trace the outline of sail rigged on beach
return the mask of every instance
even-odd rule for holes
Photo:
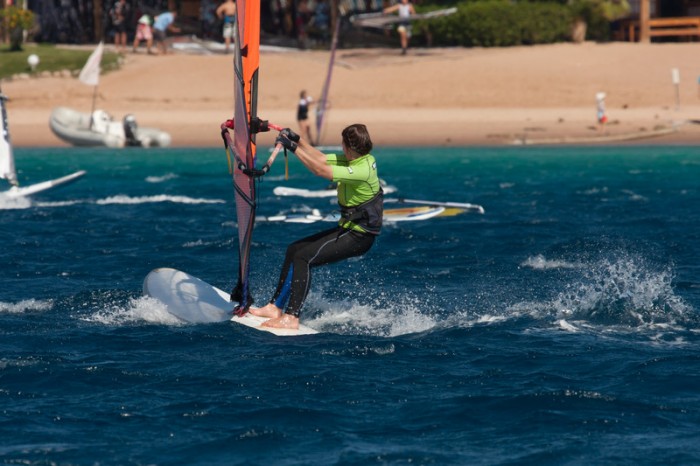
[[[316,112],[316,136],[315,145],[320,145],[321,142],[324,124],[326,120],[329,104],[328,100],[333,68],[334,66],[341,21],[340,17],[337,17],[332,38],[328,68],[322,91],[321,97],[317,105]]]
[[[17,186],[18,184],[9,130],[7,113],[5,103],[7,98],[0,89],[0,98],[1,116],[0,125],[2,125],[1,130],[2,133],[0,139],[0,178],[5,179],[13,186]]]
[[[255,169],[256,155],[255,132],[251,130],[251,123],[257,116],[257,86],[259,62],[260,27],[260,0],[238,0],[236,19],[234,57],[234,135],[232,148],[236,161],[233,165],[233,179],[234,183],[239,245],[239,274],[236,286],[231,295],[231,300],[239,303],[238,311],[246,311],[252,303],[249,281],[250,263],[250,250],[256,210],[256,177],[247,169]]]
[[[100,66],[103,53],[103,42],[100,42],[98,46],[89,57],[86,63],[79,74],[79,80],[86,85],[95,86],[99,85],[100,70]]]

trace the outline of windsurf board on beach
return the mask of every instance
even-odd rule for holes
[[[185,322],[192,323],[212,323],[230,321],[258,330],[269,332],[279,336],[290,336],[314,334],[319,332],[300,323],[299,329],[291,329],[269,328],[260,325],[269,319],[246,313],[243,317],[233,316],[234,303],[229,301],[230,294],[182,271],[170,268],[159,268],[150,272],[146,277],[143,284],[143,291],[144,295],[155,299],[164,304],[169,313]]]
[[[407,18],[402,18],[396,15],[390,14],[385,14],[382,12],[359,14],[353,16],[349,19],[353,25],[361,27],[380,28],[386,27],[390,25],[403,22],[407,20],[423,20],[446,16],[456,13],[458,8],[453,7],[412,15]]]

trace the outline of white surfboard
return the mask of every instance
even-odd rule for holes
[[[0,195],[10,198],[24,197],[48,190],[59,186],[68,184],[73,182],[85,175],[86,171],[82,170],[60,178],[20,187],[13,187],[6,191],[0,193]]]
[[[278,186],[273,189],[273,193],[278,196],[295,196],[309,198],[321,198],[337,196],[337,190],[335,187],[323,189],[314,190],[281,186]],[[395,193],[396,189],[394,186],[387,185],[386,183],[382,182],[382,188],[385,194]]]
[[[319,333],[311,328],[300,324],[299,329],[285,329],[262,327],[262,323],[269,319],[247,313],[242,318],[232,314],[235,304],[229,301],[229,294],[199,279],[184,272],[170,268],[159,268],[150,272],[144,280],[143,289],[144,295],[154,298],[165,305],[169,313],[182,320],[189,323],[209,323],[230,321],[263,331],[269,332],[279,336],[293,336]]]
[[[440,216],[453,216],[463,212],[463,209],[452,208],[448,209],[441,206],[412,206],[403,208],[389,209],[384,209],[383,218],[385,222],[421,221]],[[302,213],[282,214],[271,216],[260,216],[256,218],[260,221],[294,223],[304,223],[308,224],[320,221],[329,222],[338,222],[341,216],[336,212],[324,215],[315,209],[310,213],[306,214]]]

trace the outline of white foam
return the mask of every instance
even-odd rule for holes
[[[306,302],[309,309],[318,308],[325,309],[321,314],[308,321],[303,321],[306,325],[319,330],[337,333],[360,334],[388,337],[424,332],[436,327],[437,323],[434,317],[420,310],[415,304],[395,303],[387,306],[374,303],[371,307],[370,305],[347,302],[328,302],[312,292]]]
[[[24,300],[14,303],[0,302],[0,313],[20,314],[27,312],[36,312],[50,310],[53,306],[53,300],[45,300],[27,299],[29,300]]]
[[[94,313],[84,320],[111,326],[129,324],[143,322],[156,324],[175,325],[183,325],[183,322],[168,312],[164,304],[153,298],[144,296],[130,300],[126,307],[114,306],[99,310]]]
[[[133,197],[125,195],[119,195],[113,196],[103,199],[97,200],[96,204],[100,205],[115,204],[135,204],[156,203],[167,202],[187,204],[206,204],[225,203],[225,200],[213,199],[192,198],[187,196],[166,195],[161,193],[161,195],[147,196]]]
[[[31,200],[27,197],[10,197],[0,194],[0,210],[28,209],[32,206]]]
[[[552,299],[539,302],[521,302],[510,306],[505,310],[512,319],[524,314],[539,320],[552,319],[552,326],[568,331],[619,332],[636,332],[651,333],[653,339],[660,339],[659,335],[665,335],[691,330],[699,324],[690,306],[674,293],[672,284],[673,273],[670,267],[652,266],[640,257],[624,256],[580,265],[581,275],[565,285]]]
[[[160,176],[149,176],[145,178],[146,182],[151,183],[161,183],[170,180],[175,179],[179,177],[177,174],[173,173],[167,173],[167,174]]]
[[[577,327],[573,325],[564,319],[560,319],[556,321],[556,324],[563,330],[575,333],[579,331]]]
[[[542,255],[538,255],[533,257],[530,257],[520,264],[522,267],[526,267],[538,270],[565,269],[571,269],[580,268],[580,264],[568,262],[563,260],[553,260],[547,259]]]
[[[81,200],[67,200],[63,201],[43,202],[37,202],[35,205],[38,207],[46,208],[61,207],[71,206],[73,205],[85,203],[85,201]]]

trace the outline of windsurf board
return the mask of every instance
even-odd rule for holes
[[[385,222],[419,221],[441,216],[453,216],[464,212],[464,209],[454,208],[447,208],[440,206],[412,206],[412,207],[389,209],[384,209],[383,218]],[[316,208],[310,213],[300,213],[280,214],[272,216],[261,216],[256,219],[269,222],[302,223],[308,224],[321,221],[328,222],[336,222],[340,220],[340,216],[338,212],[322,215]]]
[[[351,17],[350,20],[355,26],[377,28],[383,28],[393,24],[404,22],[406,19],[411,20],[423,20],[446,16],[456,13],[458,8],[453,7],[451,8],[443,9],[412,15],[408,18],[401,18],[396,15],[388,15],[381,12],[374,13],[358,14]]]
[[[445,207],[423,206],[419,206],[415,207],[411,207],[391,209],[385,209],[383,217],[384,221],[391,222],[424,220],[439,216],[445,211]]]
[[[337,196],[337,189],[334,187],[323,189],[314,190],[281,186],[278,186],[273,189],[273,193],[278,196],[295,196],[309,198],[321,198]],[[386,184],[382,182],[382,188],[385,194],[395,193],[396,189],[395,187]]]
[[[24,197],[54,188],[58,186],[65,185],[72,182],[85,175],[86,171],[79,171],[72,174],[56,179],[21,187],[14,187],[0,194],[6,197],[13,198]]]
[[[290,329],[268,328],[260,325],[269,319],[247,313],[243,317],[233,316],[234,303],[229,301],[229,294],[209,284],[198,278],[181,271],[170,268],[158,268],[150,272],[146,277],[143,284],[143,295],[154,298],[164,304],[168,312],[186,323],[211,323],[229,321],[244,325],[255,329],[272,333],[279,336],[291,336],[313,334],[319,333],[311,328],[300,324],[299,329]]]

